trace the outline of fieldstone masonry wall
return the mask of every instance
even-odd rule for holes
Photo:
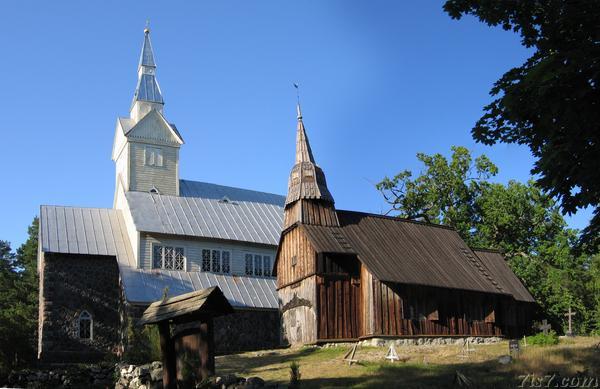
[[[427,346],[450,345],[465,345],[467,342],[472,345],[479,344],[488,344],[497,343],[503,340],[503,338],[494,336],[483,337],[477,336],[470,336],[466,337],[423,337],[401,338],[378,338],[376,337],[360,341],[360,345],[379,347],[388,347],[392,345],[397,346]]]
[[[214,323],[214,335],[216,351],[217,354],[225,354],[244,351],[251,351],[265,349],[269,349],[279,347],[280,329],[280,319],[278,310],[270,309],[235,309],[235,313],[220,317],[215,318]],[[129,316],[134,318],[134,324],[143,313],[147,306],[135,305],[128,305],[126,311]]]
[[[115,257],[59,254],[45,254],[42,270],[44,282],[40,295],[40,312],[43,316],[40,338],[39,358],[43,362],[90,362],[100,360],[108,353],[114,352],[119,342],[119,272]],[[93,319],[93,335],[91,340],[78,339],[78,318],[83,310],[89,312]]]
[[[278,310],[236,310],[234,314],[229,315],[216,318],[214,324],[214,331],[216,351],[219,354],[275,348],[279,346],[280,330],[280,319]]]

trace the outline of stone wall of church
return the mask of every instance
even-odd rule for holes
[[[40,296],[40,303],[42,315],[40,341],[38,352],[41,362],[89,362],[102,359],[108,353],[115,352],[119,341],[119,272],[115,257],[65,254],[50,254],[46,253],[40,270],[44,280]],[[84,310],[92,315],[92,339],[79,339],[79,316]]]
[[[245,351],[250,351],[275,348],[280,346],[280,319],[278,310],[270,309],[236,309],[233,314],[215,318],[214,325],[215,348],[217,354],[226,354]],[[127,310],[128,314],[134,316],[134,320],[140,317],[147,306],[135,305],[129,305]]]
[[[219,354],[224,354],[242,351],[248,351],[274,348],[280,346],[280,319],[278,310],[270,309],[266,310],[238,310],[233,314],[216,318],[214,324],[214,328],[216,352]]]

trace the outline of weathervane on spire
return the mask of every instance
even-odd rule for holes
[[[300,105],[299,86],[299,83],[296,82],[292,84],[295,87],[297,96],[297,117],[298,119],[302,119],[302,117]]]
[[[149,19],[146,20],[145,30],[144,28],[144,33],[147,34],[150,32],[149,23]]]

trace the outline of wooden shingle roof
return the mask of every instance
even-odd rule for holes
[[[147,308],[138,322],[138,325],[154,324],[165,321],[189,320],[198,315],[208,315],[215,317],[233,313],[233,309],[219,288],[215,286],[205,289],[154,302]]]
[[[358,258],[377,279],[389,282],[476,291],[490,293],[512,295],[518,300],[529,302],[533,300],[519,280],[506,265],[498,262],[497,258],[483,259],[470,249],[454,229],[448,227],[359,212],[337,210],[337,214],[340,222],[340,227],[326,227],[310,225],[301,225],[297,227],[304,229],[309,240],[317,252],[331,253],[356,254]]]
[[[531,302],[535,302],[534,298],[520,280],[510,268],[507,263],[503,254],[499,251],[483,249],[473,249],[477,256],[483,263],[494,275],[494,277],[505,290],[512,294],[516,301]]]

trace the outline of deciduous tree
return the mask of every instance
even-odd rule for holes
[[[418,154],[417,158],[424,164],[424,169],[415,178],[410,171],[404,171],[392,178],[384,178],[377,186],[390,206],[390,212],[402,217],[444,224],[455,228],[470,246],[500,249],[505,253],[511,267],[529,289],[548,317],[556,324],[564,324],[563,314],[569,306],[581,313],[577,319],[580,330],[587,331],[595,325],[594,312],[598,307],[591,290],[594,275],[590,270],[591,257],[587,255],[578,255],[573,249],[577,240],[577,231],[568,228],[556,202],[532,181],[525,183],[511,181],[505,185],[488,181],[499,169],[484,155],[474,158],[465,147],[453,147],[451,157],[447,158],[440,154],[432,155]]]
[[[563,212],[571,213],[580,208],[590,206],[595,209],[591,222],[583,232],[582,243],[593,253],[600,243],[600,85],[600,0],[565,1],[561,0],[506,1],[502,0],[447,0],[443,8],[452,18],[459,19],[465,15],[473,15],[485,23],[518,33],[524,46],[532,49],[532,55],[521,65],[506,72],[494,85],[490,93],[494,98],[472,130],[475,140],[487,144],[503,142],[527,145],[536,159],[532,172],[540,178],[536,182],[547,194],[560,200]]]

